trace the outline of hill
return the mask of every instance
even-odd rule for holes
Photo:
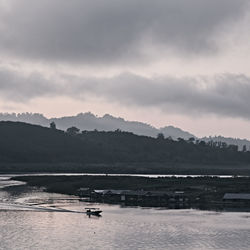
[[[82,151],[84,144],[79,138],[69,136],[62,131],[58,130],[54,130],[36,125],[32,125],[27,123],[13,122],[0,122],[0,163],[13,162],[46,162],[69,161],[73,160],[76,161],[80,155],[85,155]]]
[[[190,138],[195,136],[178,128],[171,126],[167,126],[163,128],[158,129],[148,124],[140,122],[134,121],[127,121],[122,118],[118,118],[107,114],[102,117],[99,117],[89,112],[87,113],[81,113],[75,116],[70,116],[57,118],[53,118],[49,119],[40,114],[25,113],[19,114],[11,113],[13,114],[4,113],[0,113],[0,121],[14,121],[25,122],[29,123],[43,126],[48,127],[51,122],[55,122],[58,129],[65,130],[71,126],[75,126],[82,130],[87,130],[91,131],[95,129],[99,131],[114,131],[117,129],[128,132],[131,132],[138,135],[143,135],[147,136],[156,137],[158,133],[163,133],[165,137],[171,137],[176,140],[179,137],[186,139]]]
[[[169,139],[164,139],[163,137],[155,138],[143,136],[139,136],[132,133],[117,130],[113,132],[83,131],[79,133],[68,134],[63,131],[19,122],[0,122],[0,163],[60,163],[64,162],[79,163],[157,163],[209,164],[245,164],[250,163],[250,152],[238,152],[236,146],[223,144],[221,145],[206,143],[203,141],[197,141],[180,139],[176,141]]]
[[[165,137],[170,137],[175,140],[182,138],[186,140],[192,137],[199,139],[194,135],[186,131],[183,131],[182,129],[171,126],[166,126],[162,128],[156,128],[148,124],[140,122],[134,121],[127,121],[122,118],[118,118],[107,114],[102,117],[99,117],[89,112],[87,113],[81,113],[75,116],[70,116],[57,118],[53,118],[49,119],[41,114],[25,113],[18,114],[14,113],[11,114],[7,113],[0,113],[0,121],[13,121],[24,122],[41,126],[48,127],[51,122],[55,122],[58,129],[65,130],[71,126],[75,126],[82,130],[86,130],[91,131],[95,130],[102,131],[114,131],[118,129],[140,135],[155,137],[160,133],[164,134]],[[243,149],[244,145],[246,145],[247,150],[250,150],[250,141],[244,139],[232,138],[227,138],[220,136],[216,136],[212,137],[211,136],[207,137],[204,137],[200,139],[206,142],[212,141],[217,142],[224,142],[230,144],[237,145],[239,150]]]

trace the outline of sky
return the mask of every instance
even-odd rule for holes
[[[188,131],[198,136],[221,135],[225,136],[250,139],[250,5],[249,0],[90,0],[73,0],[69,1],[55,0],[0,0],[0,112],[28,112],[41,113],[48,117],[60,117],[89,111],[99,116],[107,113],[130,120],[145,122],[157,127],[172,125]]]

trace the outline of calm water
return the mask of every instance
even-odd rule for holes
[[[233,175],[178,175],[174,174],[170,175],[156,174],[109,174],[107,175],[110,176],[125,176],[144,177],[152,178],[165,177],[180,177],[184,178],[189,177],[209,177],[228,178],[235,178],[235,176]],[[11,176],[82,176],[86,175],[95,176],[106,176],[107,174],[103,173],[29,173],[25,174],[20,174],[8,175]],[[250,177],[250,176],[240,176],[240,175],[236,177]]]
[[[114,249],[249,249],[250,243],[250,213],[223,213],[207,211],[187,210],[165,210],[159,209],[125,208],[115,205],[94,204],[103,210],[103,217],[89,217],[82,213],[85,207],[89,206],[93,207],[93,204],[77,201],[76,197],[54,194],[49,194],[41,190],[37,190],[20,186],[16,186],[6,190],[0,188],[0,249]],[[0,186],[4,186],[17,184],[9,181],[6,177],[0,177]]]

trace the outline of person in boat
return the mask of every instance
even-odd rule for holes
[[[86,209],[86,213],[92,215],[90,214],[95,215],[100,215],[100,214],[102,211],[98,208],[84,208]]]

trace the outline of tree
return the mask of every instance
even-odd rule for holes
[[[73,126],[73,127],[68,128],[66,131],[69,135],[73,136],[77,135],[80,131],[80,129],[77,129],[79,128]]]
[[[193,144],[195,142],[195,138],[194,137],[190,137],[188,140],[188,142]]]
[[[50,129],[55,130],[56,130],[56,126],[55,122],[51,122],[50,125]]]
[[[164,134],[162,133],[158,133],[157,138],[159,140],[164,140]]]
[[[168,141],[172,142],[173,140],[174,139],[170,136],[169,136],[165,139]]]
[[[228,149],[231,151],[236,152],[238,151],[238,146],[236,145],[228,145]]]
[[[206,142],[202,140],[200,142],[199,140],[199,145],[202,146],[206,146]]]
[[[178,142],[185,142],[185,140],[183,138],[179,137],[177,138]]]

